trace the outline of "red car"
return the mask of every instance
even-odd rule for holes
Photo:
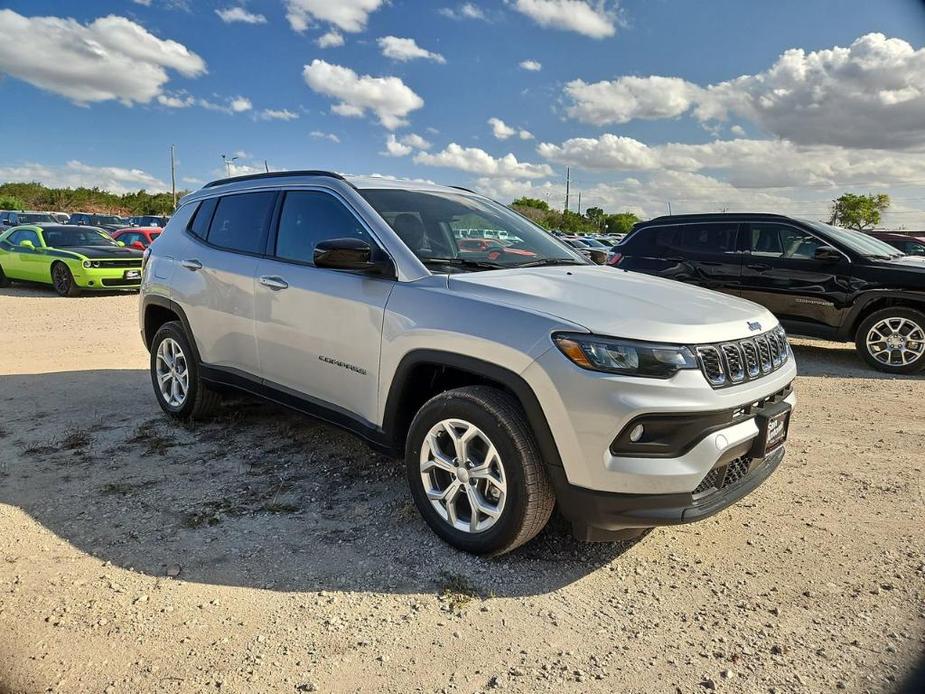
[[[114,240],[121,241],[128,247],[134,248],[138,250],[144,250],[163,232],[163,228],[157,227],[133,227],[116,230],[110,234]]]
[[[869,235],[891,245],[907,255],[925,256],[925,232],[913,232],[909,233],[893,232],[885,232],[875,231],[873,232],[868,232]]]

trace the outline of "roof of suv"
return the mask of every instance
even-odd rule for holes
[[[784,215],[768,213],[729,212],[731,213],[713,213],[691,214],[667,215],[658,217],[638,223],[634,226],[637,228],[655,224],[664,224],[668,222],[678,223],[702,221],[739,221],[756,219],[773,220],[794,220],[795,218]]]
[[[344,182],[358,189],[391,189],[414,190],[428,190],[448,192],[452,191],[473,193],[465,188],[453,186],[445,186],[419,179],[401,179],[379,175],[343,175],[335,172],[319,170],[294,170],[262,173],[219,179],[206,184],[199,190],[205,190],[221,186],[231,186],[235,184],[268,180],[272,183],[276,179],[290,180],[296,179],[329,178]]]

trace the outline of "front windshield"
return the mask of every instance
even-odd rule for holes
[[[862,256],[878,258],[890,258],[904,255],[898,249],[880,240],[861,232],[846,229],[815,221],[805,220],[809,225],[834,239]]]
[[[358,191],[387,222],[415,255],[432,269],[449,272],[548,264],[587,264],[586,260],[544,230],[500,204],[471,195],[438,191],[411,191],[391,189],[366,189]]]
[[[607,248],[607,246],[596,239],[588,238],[582,238],[581,240],[587,245],[593,248]]]
[[[53,248],[87,246],[102,246],[107,247],[118,246],[117,242],[104,232],[100,230],[86,227],[60,227],[58,228],[45,228],[43,232],[46,245]]]
[[[95,218],[96,223],[103,224],[120,224],[124,222],[120,217],[114,216],[104,216],[100,215]]]
[[[45,213],[19,213],[18,218],[20,224],[29,224],[53,222],[57,221],[50,215]]]

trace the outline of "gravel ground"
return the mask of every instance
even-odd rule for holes
[[[377,454],[347,433],[264,404],[235,400],[213,422],[183,427],[162,417],[151,392],[136,323],[137,296],[99,296],[65,300],[39,288],[0,291],[0,692],[305,692],[467,692],[486,691],[727,692],[919,691],[925,636],[925,419],[923,378],[885,378],[865,368],[848,346],[796,339],[799,404],[786,460],[769,481],[741,503],[701,524],[654,531],[633,545],[577,544],[556,521],[536,541],[501,559],[482,561],[454,551],[433,537],[410,504],[399,461]]]

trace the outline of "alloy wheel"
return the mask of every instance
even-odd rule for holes
[[[156,377],[161,396],[170,407],[178,408],[182,406],[186,400],[189,388],[189,370],[186,358],[178,342],[168,337],[161,341],[156,351]]]
[[[925,332],[922,327],[912,320],[902,317],[891,317],[880,321],[871,327],[866,338],[866,345],[869,353],[879,362],[888,366],[908,366],[918,361],[925,352]]]
[[[460,419],[447,419],[439,422],[430,429],[421,448],[420,461],[420,475],[428,500],[443,520],[457,530],[468,533],[481,533],[493,527],[502,516],[507,496],[507,483],[502,459],[496,448],[485,433],[473,424]]]
[[[71,280],[69,272],[66,267],[60,264],[54,266],[53,277],[53,284],[56,291],[60,294],[65,295],[69,292]]]

